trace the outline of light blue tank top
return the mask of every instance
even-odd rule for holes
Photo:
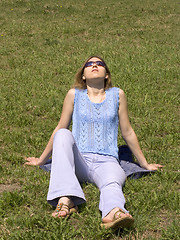
[[[118,147],[117,145],[118,127],[119,118],[118,120],[119,96],[119,88],[114,87],[106,90],[106,97],[104,101],[100,103],[93,103],[89,98],[87,93],[87,89],[82,90],[76,89],[75,90],[74,107],[72,121],[73,119],[72,133],[75,139],[77,145],[80,152],[85,153],[95,153],[99,154],[112,156],[118,158]]]

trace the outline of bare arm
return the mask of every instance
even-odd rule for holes
[[[128,115],[128,109],[126,97],[124,92],[120,88],[119,95],[119,110],[118,114],[119,116],[119,120],[120,128],[122,136],[128,145],[132,152],[136,158],[141,167],[142,167],[149,170],[157,170],[157,169],[162,167],[162,165],[156,164],[148,164],[145,157],[142,152],[136,135],[130,123]]]
[[[25,165],[35,165],[39,166],[44,164],[48,160],[52,153],[53,142],[53,138],[55,134],[59,129],[64,128],[69,128],[72,116],[74,103],[75,89],[70,89],[67,94],[64,100],[64,102],[61,116],[58,124],[54,130],[45,149],[39,158],[31,157],[25,158],[27,162],[26,161]]]

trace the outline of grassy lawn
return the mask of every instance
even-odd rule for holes
[[[0,0],[0,48],[1,120],[0,197],[0,239],[60,239],[115,240],[119,239],[132,240],[150,239],[175,240],[180,239],[179,222],[179,160],[179,89],[178,72],[179,62],[179,17],[180,3],[176,0],[110,0],[79,1],[65,0]],[[101,217],[98,209],[99,193],[96,187],[90,184],[82,185],[87,199],[87,204],[80,207],[80,212],[67,220],[53,219],[51,216],[52,208],[46,201],[46,195],[48,190],[49,174],[35,167],[23,167],[24,156],[40,156],[48,140],[60,117],[64,96],[73,83],[75,73],[87,57],[93,54],[101,55],[106,61],[112,74],[113,85],[121,88],[127,93],[130,120],[137,135],[143,151],[149,162],[160,163],[164,165],[163,171],[135,180],[128,179],[124,188],[126,200],[126,206],[135,219],[134,228],[115,231],[100,229]],[[119,144],[125,144],[119,134]]]

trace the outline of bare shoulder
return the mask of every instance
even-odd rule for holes
[[[126,99],[126,95],[124,91],[121,89],[119,89],[119,97],[120,101]]]
[[[71,88],[68,92],[67,94],[69,97],[73,97],[74,99],[75,93],[75,88]]]
[[[74,102],[75,93],[75,89],[73,88],[71,89],[67,92],[66,99],[68,99],[68,101],[70,101]]]
[[[124,121],[128,121],[128,106],[125,92],[121,89],[119,91],[119,116],[121,116],[120,120],[121,119],[123,118],[127,119]]]

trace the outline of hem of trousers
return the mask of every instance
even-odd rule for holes
[[[85,195],[76,194],[78,193],[69,192],[61,193],[63,192],[59,193],[61,192],[55,194],[54,193],[52,197],[52,194],[50,198],[48,195],[47,200],[50,205],[51,203],[51,205],[56,207],[56,206],[58,203],[59,198],[65,196],[69,196],[71,197],[73,202],[75,205],[79,205],[86,202],[86,200],[84,196]]]

